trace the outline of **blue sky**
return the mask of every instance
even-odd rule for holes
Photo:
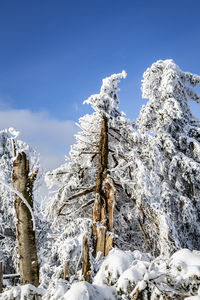
[[[55,0],[0,0],[0,101],[1,115],[0,126],[18,126],[26,140],[34,145],[37,144],[37,135],[42,131],[38,139],[44,143],[47,138],[48,151],[53,153],[57,151],[62,156],[68,145],[73,141],[72,136],[75,130],[71,121],[77,121],[79,117],[88,112],[90,108],[81,103],[92,94],[99,92],[102,78],[123,70],[127,70],[128,76],[121,84],[120,98],[121,102],[120,107],[132,119],[136,118],[142,105],[145,101],[141,99],[140,86],[143,72],[156,60],[171,58],[185,71],[200,74],[200,19],[199,15],[200,7],[200,0],[170,0],[166,1],[150,0],[100,0],[87,0],[83,1]],[[54,140],[54,136],[47,129],[50,123],[54,128],[59,127],[63,135],[66,131],[66,136],[59,136],[59,141]],[[25,122],[33,117],[33,123],[29,134]],[[12,118],[2,116],[4,111],[12,113]],[[200,116],[200,109],[196,104],[195,109],[196,115]],[[45,129],[39,126],[39,122],[45,124]],[[48,143],[52,139],[52,144]]]

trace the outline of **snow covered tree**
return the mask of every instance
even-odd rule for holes
[[[200,159],[200,122],[193,116],[188,102],[192,100],[200,103],[200,96],[191,88],[200,84],[200,77],[196,75],[183,71],[171,60],[155,62],[144,74],[142,89],[144,98],[149,98],[148,102],[142,109],[137,123],[141,140],[141,151],[135,171],[137,175],[134,179],[137,186],[135,196],[138,209],[142,222],[142,226],[147,238],[152,252],[157,254],[161,253],[166,255],[172,253],[177,249],[183,248],[198,249],[200,244]],[[132,158],[136,161],[136,156]]]
[[[16,241],[14,213],[14,205],[12,205],[14,200],[13,196],[10,190],[9,190],[0,182],[0,260],[3,261],[4,269],[5,273],[15,273],[15,266],[14,262],[16,259],[15,247]],[[11,132],[7,130],[2,130],[0,133],[0,178],[8,184],[11,184],[12,178],[12,161],[13,155],[12,140],[13,136]]]
[[[95,257],[98,252],[102,255],[107,255],[113,244],[113,238],[115,238],[115,244],[123,248],[129,244],[129,248],[136,246],[139,247],[142,240],[137,239],[139,228],[134,217],[134,203],[128,190],[124,188],[124,182],[128,177],[131,181],[131,166],[126,156],[131,146],[131,141],[129,137],[132,133],[133,129],[133,124],[125,118],[123,113],[118,110],[119,99],[117,94],[118,90],[117,85],[120,79],[126,76],[124,70],[122,73],[113,75],[103,80],[103,83],[99,94],[91,96],[85,103],[90,104],[94,110],[93,114],[82,117],[78,126],[83,130],[76,135],[77,143],[71,147],[70,156],[65,164],[53,171],[47,173],[46,178],[49,187],[57,185],[59,189],[52,198],[48,210],[49,217],[53,219],[55,224],[59,225],[63,228],[69,221],[72,227],[76,228],[76,223],[84,222],[92,226],[93,254]],[[77,256],[77,244],[70,244],[70,253],[66,251],[66,260],[71,258],[75,252]],[[68,231],[68,243],[70,243],[70,234]],[[125,177],[121,180],[122,173]]]
[[[17,237],[18,243],[19,270],[22,284],[29,283],[37,285],[39,284],[38,279],[33,281],[30,277],[34,277],[34,268],[37,264],[37,260],[35,238],[35,233],[33,230],[33,205],[32,200],[33,186],[38,168],[38,157],[32,149],[25,143],[17,139],[19,133],[11,128],[8,130],[4,130],[0,132],[0,170],[1,174],[0,185],[0,192],[1,212],[0,216],[1,220],[1,229],[0,234],[1,238],[1,247],[0,254],[5,266],[5,273],[12,273],[17,266],[17,257],[15,249]],[[34,257],[29,265],[27,261],[34,256]],[[24,240],[25,235],[28,235],[28,241]],[[25,261],[22,268],[20,261]],[[28,269],[26,273],[24,273],[24,268]],[[15,234],[15,223],[16,227],[17,236]],[[32,230],[30,229],[32,225]],[[12,185],[13,182],[14,188]]]

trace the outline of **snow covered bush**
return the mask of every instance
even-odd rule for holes
[[[26,285],[18,286],[11,288],[0,295],[0,299],[3,300],[41,300],[45,292],[44,290],[40,288],[36,288],[36,287],[30,284],[28,284]]]
[[[91,284],[87,282],[79,282],[81,283],[76,283],[72,285],[71,289],[64,295],[62,299],[65,300],[114,300],[118,299],[116,289],[113,287],[109,287],[105,285],[101,285]]]
[[[97,274],[94,278],[94,283],[99,284],[116,285],[118,290],[127,292],[130,288],[129,285],[132,285],[142,279],[145,272],[150,263],[151,257],[150,255],[141,253],[140,251],[136,250],[132,252],[130,251],[123,251],[119,249],[113,249],[105,259],[102,264]]]

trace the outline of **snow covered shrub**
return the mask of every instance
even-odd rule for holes
[[[87,282],[79,282],[81,283],[76,283],[72,285],[71,289],[64,295],[62,299],[65,300],[116,300],[120,298],[118,298],[116,289],[113,287],[109,287],[105,285],[101,285],[91,284]]]
[[[36,287],[30,284],[28,284],[26,285],[18,286],[11,288],[0,295],[0,299],[3,300],[41,300],[45,292],[44,290],[40,288],[36,288]]]
[[[66,281],[62,279],[57,279],[55,280],[51,280],[50,284],[49,285],[48,289],[45,294],[42,298],[42,300],[58,300],[63,299],[64,296],[68,290],[68,285]]]
[[[99,270],[94,278],[94,284],[100,284],[115,285],[120,295],[121,294],[130,294],[138,282],[143,279],[143,276],[146,272],[152,258],[150,255],[143,253],[137,250],[133,251],[134,252],[128,251],[124,251],[114,248],[116,249],[111,250],[108,256],[104,260],[101,265]]]
[[[114,285],[120,276],[129,266],[133,260],[134,258],[133,253],[129,251],[123,251],[119,249],[112,249],[109,254],[104,260],[97,274],[94,279],[94,283],[101,284],[103,284]]]
[[[148,254],[142,253],[138,251],[122,251],[118,249],[113,249],[103,261],[98,272],[94,279],[94,284],[105,284],[115,286],[118,292],[118,298],[127,300],[136,299],[146,299],[150,300],[161,299],[166,299],[170,300],[175,299],[183,300],[187,297],[198,294],[200,282],[199,270],[200,271],[199,262],[200,256],[198,252],[185,249],[180,250],[174,253],[171,257],[167,259],[160,256],[155,259]]]

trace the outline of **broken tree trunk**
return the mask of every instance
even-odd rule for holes
[[[15,209],[17,221],[16,224],[16,234],[18,246],[19,263],[20,281],[21,285],[28,284],[32,284],[37,287],[39,284],[39,272],[37,254],[36,246],[35,233],[33,229],[33,222],[30,211],[20,198],[19,196],[15,195]],[[18,154],[13,164],[13,172],[12,179],[14,188],[20,192],[24,196],[31,207],[33,209],[33,185],[37,175],[38,170],[29,176],[29,162],[24,152]]]
[[[115,195],[112,180],[108,175],[108,155],[109,151],[108,146],[108,129],[107,120],[106,116],[103,116],[102,122],[100,139],[99,146],[99,166],[97,178],[95,198],[92,215],[93,225],[92,231],[93,239],[93,244],[94,250],[93,255],[96,256],[98,252],[101,252],[100,256],[104,256],[108,254],[113,245],[113,236],[108,233],[113,230],[113,213],[115,201]]]
[[[82,255],[83,259],[82,270],[82,274],[86,282],[91,282],[91,266],[89,252],[89,242],[87,234],[85,232],[83,239]]]

